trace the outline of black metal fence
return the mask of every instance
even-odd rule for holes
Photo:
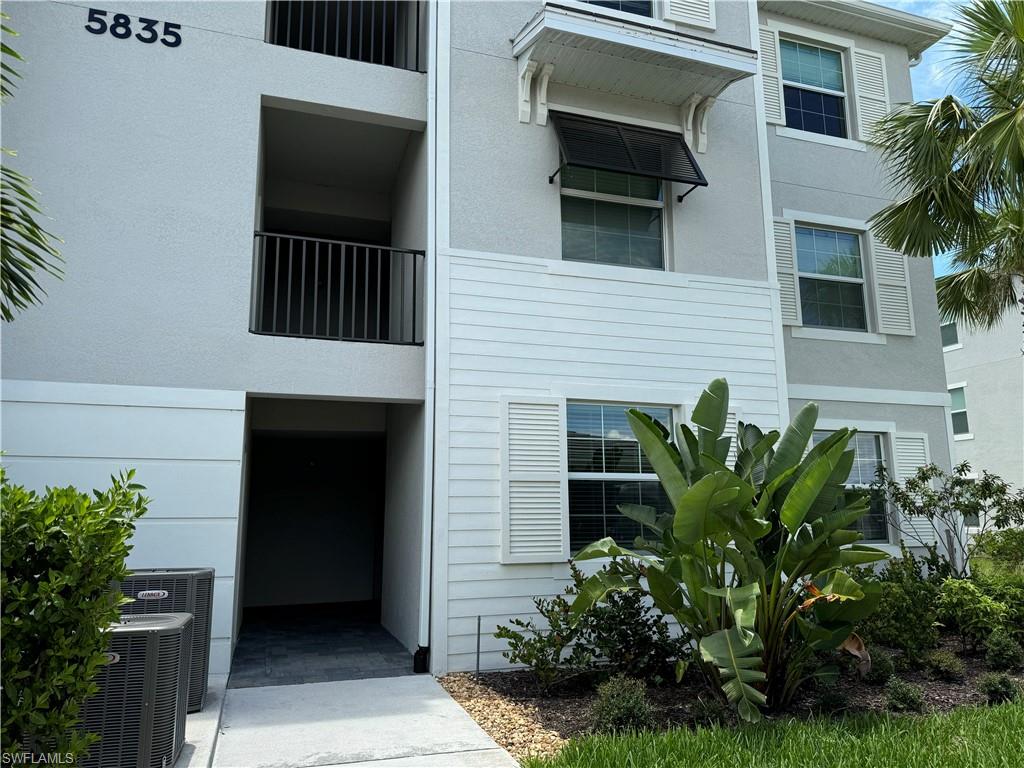
[[[268,43],[365,62],[422,72],[426,71],[426,51],[423,42],[426,30],[426,3],[407,0],[302,0],[290,1],[272,0],[268,4]]]
[[[256,232],[254,243],[254,278],[250,330],[255,333],[309,338],[408,344],[422,344],[422,304],[424,252],[341,241]]]

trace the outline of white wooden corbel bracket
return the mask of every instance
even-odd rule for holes
[[[706,153],[708,144],[708,125],[710,109],[716,101],[715,97],[707,96],[701,102],[697,109],[694,124],[697,136],[696,149],[697,153]]]
[[[537,62],[529,59],[529,52],[525,52],[518,58],[518,90],[519,120],[522,124],[531,122],[532,102],[532,85],[533,77],[538,67]]]
[[[539,126],[546,126],[548,117],[548,99],[547,94],[549,81],[554,69],[554,64],[550,63],[546,63],[540,70],[537,91],[537,112],[536,121]]]

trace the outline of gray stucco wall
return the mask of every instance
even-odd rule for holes
[[[60,3],[10,3],[7,8],[25,62],[18,94],[4,109],[4,145],[19,150],[15,165],[33,178],[67,261],[65,280],[43,280],[48,294],[42,307],[31,308],[4,329],[3,366],[6,378],[231,389],[254,392],[417,400],[423,397],[423,352],[421,348],[256,336],[248,333],[260,107],[267,99],[290,99],[293,106],[315,103],[338,114],[420,130],[426,122],[426,75],[273,46],[264,42],[265,2],[144,3],[144,16],[183,24],[181,47],[171,48],[85,32],[86,8]],[[139,13],[143,5],[124,3],[116,10]]]
[[[517,119],[517,70],[510,41],[542,6],[535,2],[501,3],[454,3],[452,10],[450,171],[451,175],[451,245],[456,248],[558,259],[561,255],[560,200],[558,183],[548,184],[547,178],[559,165],[559,154],[553,125],[523,124]],[[709,187],[696,190],[679,205],[674,196],[685,191],[685,185],[674,185],[665,199],[670,241],[666,246],[667,268],[677,271],[756,279],[767,278],[752,82],[748,80],[729,86],[710,112],[709,151],[696,157],[709,180]],[[637,119],[679,125],[679,109],[666,104],[623,98],[552,83],[548,101],[604,112],[628,122]],[[717,32],[687,28],[686,33],[748,46],[749,20],[745,4],[719,3]]]
[[[910,259],[909,266],[916,336],[886,335],[884,345],[800,338],[787,326],[784,330],[787,367],[789,382],[936,392],[946,389],[939,336],[931,259]],[[879,153],[870,144],[862,151],[777,135],[775,125],[767,125],[773,214],[781,218],[784,209],[822,215],[865,221],[893,201]],[[762,12],[760,22],[774,19],[806,28],[809,38],[818,33],[846,38],[857,47],[884,54],[891,105],[912,100],[907,50],[896,45]]]

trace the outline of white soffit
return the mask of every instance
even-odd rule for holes
[[[916,57],[940,40],[951,30],[951,25],[895,9],[860,0],[759,0],[758,6],[765,11],[827,27],[906,47],[911,57]]]
[[[513,53],[520,61],[520,68],[547,72],[551,82],[680,106],[694,97],[715,97],[731,83],[754,74],[757,66],[757,54],[754,50],[725,45],[662,27],[572,9],[549,3],[526,25],[513,41]]]

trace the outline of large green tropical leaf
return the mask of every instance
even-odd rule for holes
[[[829,451],[819,457],[798,476],[787,495],[780,511],[780,521],[793,534],[802,525],[807,514],[818,499],[819,495],[829,482],[836,470],[849,440],[848,435],[846,439],[838,441]]]
[[[726,471],[717,471],[704,477],[696,483],[682,496],[676,509],[673,531],[675,538],[685,544],[691,545],[704,538],[726,530],[723,521],[717,513],[727,508],[738,509],[743,500],[741,493],[745,484],[733,473]]]
[[[759,583],[754,582],[741,587],[731,587],[717,588],[705,587],[704,591],[708,594],[724,598],[735,626],[739,631],[741,637],[746,644],[753,641],[756,618],[757,600],[760,593]]]
[[[610,592],[623,592],[642,589],[639,579],[633,575],[605,570],[601,570],[586,579],[579,588],[576,597],[571,606],[571,612],[578,617],[605,599]]]
[[[747,640],[736,626],[710,634],[699,641],[699,647],[703,661],[716,665],[722,682],[722,688],[729,702],[736,706],[739,715],[745,722],[756,722],[761,719],[760,707],[766,703],[766,695],[753,685],[765,682],[767,676],[761,671],[763,644],[761,638],[755,633]]]
[[[784,432],[772,459],[767,469],[764,481],[768,485],[787,470],[798,466],[811,439],[818,414],[818,407],[816,403],[807,403],[798,412]]]
[[[637,409],[629,409],[627,413],[627,418],[644,454],[654,469],[673,508],[678,510],[681,497],[689,487],[689,483],[684,472],[683,463],[678,450],[670,440],[663,426],[647,414]]]

